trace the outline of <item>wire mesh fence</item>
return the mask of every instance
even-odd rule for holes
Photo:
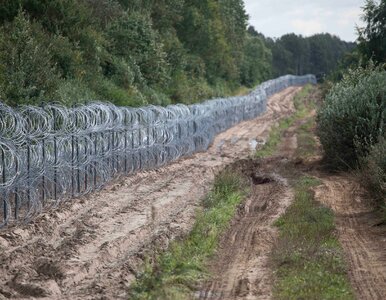
[[[262,83],[249,95],[224,99],[215,99],[192,105],[149,106],[140,108],[118,107],[108,103],[95,102],[90,104],[71,108],[50,104],[43,107],[27,106],[12,108],[0,103],[0,227],[19,221],[28,221],[45,208],[54,206],[65,200],[86,194],[99,189],[113,178],[120,174],[129,174],[141,170],[152,169],[184,156],[207,149],[216,135],[242,121],[254,118],[266,111],[267,97],[290,86],[317,82],[313,74],[299,77],[289,75]]]

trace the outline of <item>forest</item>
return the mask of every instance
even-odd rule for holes
[[[211,98],[236,94],[261,82],[280,75],[290,73],[297,75],[312,73],[322,76],[330,72],[344,53],[352,49],[354,45],[329,34],[320,34],[307,38],[290,33],[278,39],[266,38],[248,25],[248,17],[242,0],[156,0],[136,1],[122,0],[2,0],[0,8],[0,100],[11,106],[29,104],[41,105],[46,102],[55,102],[70,105],[96,100],[109,101],[117,105],[141,106],[149,104],[166,105],[173,103],[193,103]]]

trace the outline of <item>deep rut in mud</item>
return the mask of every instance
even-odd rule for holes
[[[127,178],[117,180],[100,192],[65,204],[59,209],[43,214],[30,224],[6,229],[0,232],[0,298],[23,299],[37,298],[56,299],[126,299],[129,286],[132,282],[147,252],[153,247],[164,249],[168,246],[169,241],[188,232],[194,221],[195,210],[213,182],[214,174],[231,162],[247,156],[251,153],[251,141],[266,141],[270,128],[282,118],[291,114],[294,110],[292,98],[301,88],[291,87],[269,99],[267,113],[260,117],[240,124],[219,135],[215,140],[213,145],[206,153],[199,153],[158,170],[137,174]],[[273,186],[278,183],[268,183]]]

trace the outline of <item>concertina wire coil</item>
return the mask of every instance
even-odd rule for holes
[[[108,103],[97,102],[70,108],[55,104],[48,104],[43,107],[27,106],[12,108],[0,102],[0,228],[12,223],[30,220],[45,208],[54,206],[66,200],[83,195],[102,188],[110,180],[121,174],[131,174],[141,170],[153,169],[184,156],[188,156],[196,152],[205,151],[210,145],[217,134],[245,120],[253,119],[266,111],[267,99],[272,95],[290,86],[298,86],[317,82],[314,75],[297,76],[287,75],[260,84],[249,95],[209,100],[198,104],[188,105],[150,106],[137,108],[125,107],[118,107]]]

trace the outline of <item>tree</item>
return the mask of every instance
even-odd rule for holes
[[[110,41],[110,51],[114,54],[125,59],[130,64],[137,64],[143,77],[146,79],[146,83],[152,85],[150,84],[162,83],[167,79],[167,75],[165,57],[166,55],[163,51],[163,46],[159,39],[157,32],[153,30],[151,20],[148,16],[134,12],[127,16],[126,15],[110,24],[108,30],[108,34]]]
[[[379,63],[386,62],[386,2],[381,0],[379,4],[373,0],[367,0],[367,1],[364,7],[364,12],[363,19],[366,23],[365,27],[358,29],[359,37],[358,39],[359,43],[359,49],[363,56],[368,59],[372,58],[374,60]]]
[[[50,48],[45,45],[39,38],[43,33],[37,24],[31,24],[24,12],[20,11],[13,22],[0,29],[3,37],[0,41],[0,95],[3,100],[12,105],[27,103],[38,103],[45,98],[49,98],[55,90],[59,80],[59,76],[56,69],[50,53]]]
[[[263,41],[259,37],[255,36],[248,36],[246,42],[244,49],[244,58],[241,70],[241,83],[248,87],[252,87],[257,84],[271,77],[271,70],[272,56],[271,52],[265,45]]]

